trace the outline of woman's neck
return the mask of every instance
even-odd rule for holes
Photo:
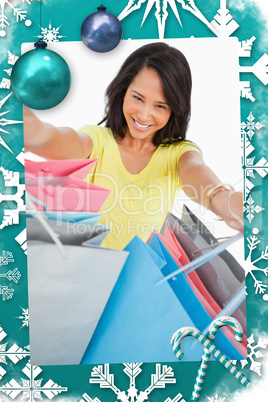
[[[157,147],[153,144],[152,139],[151,137],[142,139],[138,139],[131,136],[131,135],[127,130],[126,133],[124,137],[122,138],[115,136],[115,139],[118,144],[123,147],[129,149],[133,150],[131,151],[142,152],[146,153],[149,152],[150,153],[155,151]]]

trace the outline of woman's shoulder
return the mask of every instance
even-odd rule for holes
[[[96,125],[85,125],[78,129],[78,132],[82,132],[87,134],[90,135],[110,135],[108,136],[112,135],[110,128],[100,126]]]
[[[179,153],[183,152],[183,153],[189,150],[198,151],[196,152],[202,153],[202,152],[198,145],[190,140],[185,140],[187,139],[183,140],[166,145],[164,144],[159,146],[162,148],[163,152],[168,152],[168,153],[172,152],[176,154]]]
[[[108,142],[113,139],[113,134],[110,128],[100,126],[96,125],[85,125],[79,129],[78,132],[81,132],[86,134],[92,139],[93,143],[98,143],[98,145],[103,144],[103,146],[107,144],[107,142]]]
[[[89,136],[93,144],[90,156],[92,157],[90,158],[99,158],[103,151],[108,148],[111,148],[112,144],[113,141],[114,143],[113,134],[110,128],[108,128],[96,125],[85,125],[78,130],[78,132],[83,133]]]
[[[195,151],[202,155],[202,151],[200,149],[196,144],[191,141],[187,140],[181,140],[181,141],[168,145],[162,146],[164,145],[159,146],[160,149],[158,155],[161,160],[167,160],[170,167],[171,166],[177,166],[178,162],[182,155],[189,151]]]

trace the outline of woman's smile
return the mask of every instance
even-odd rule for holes
[[[149,124],[145,125],[147,124],[142,124],[137,121],[132,117],[133,123],[136,128],[142,131],[146,131],[147,129],[151,127],[151,125]]]

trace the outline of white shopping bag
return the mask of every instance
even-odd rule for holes
[[[79,364],[90,340],[128,255],[128,252],[89,246],[85,247],[76,245],[64,244],[60,248],[51,242],[36,240],[31,232],[34,225],[27,227],[28,233],[28,245],[28,278],[29,300],[31,365]],[[61,234],[61,239],[68,242],[65,237]],[[39,230],[45,232],[44,227]]]

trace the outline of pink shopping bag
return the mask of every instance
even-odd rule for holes
[[[83,180],[94,164],[96,163],[97,159],[85,160],[83,159],[75,160],[53,160],[38,162],[27,160],[25,162],[25,178],[26,190],[32,197],[39,210],[58,211],[83,211],[98,212],[104,202],[109,194],[111,190],[87,182]]]

